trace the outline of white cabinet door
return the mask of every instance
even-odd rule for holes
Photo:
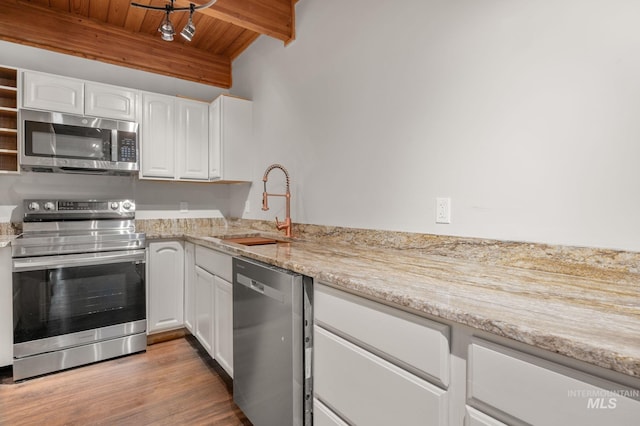
[[[183,314],[184,272],[184,256],[182,244],[178,241],[162,241],[160,242],[151,242],[148,247],[149,253],[147,268],[148,268],[148,332],[154,332],[182,327],[184,323]]]
[[[252,123],[252,101],[224,95],[220,95],[210,106],[210,123],[209,176],[211,180],[238,181],[252,181],[253,164],[251,154],[254,150],[254,145]]]
[[[208,165],[209,147],[208,149],[209,137],[208,131],[209,111],[208,104],[201,102],[184,99],[176,99],[177,114],[176,133],[176,142],[178,149],[178,179],[190,179],[207,180],[209,176]]]
[[[27,108],[38,109],[69,113],[81,115],[84,113],[84,81],[76,79],[29,71],[23,72],[23,88],[22,107]]]
[[[214,358],[214,353],[213,349],[214,345],[214,327],[213,329],[214,314],[213,310],[214,304],[214,276],[198,266],[196,266],[196,300],[195,304],[196,312],[195,324],[196,330],[195,334],[197,338],[210,355]]]
[[[141,167],[141,176],[153,178],[175,178],[175,158],[176,150],[174,125],[175,121],[175,106],[174,97],[149,93],[143,93],[142,102],[141,145],[142,162]]]
[[[12,279],[12,268],[11,247],[0,247],[0,367],[12,365],[13,355],[13,302]]]
[[[232,284],[215,275],[214,280],[214,346],[214,357],[217,361],[232,378],[233,376],[233,309]]]
[[[221,135],[221,108],[223,96],[220,96],[210,104],[209,109],[209,179],[214,180],[218,180],[222,178]]]
[[[85,83],[85,114],[91,116],[109,118],[119,120],[136,121],[136,108],[139,95],[138,91],[114,86],[95,83]]]
[[[447,425],[447,392],[347,341],[320,327],[314,326],[314,395],[321,402],[332,408],[336,414],[351,424],[366,425],[418,425],[432,426]]]
[[[195,334],[195,283],[196,279],[195,272],[195,245],[189,242],[185,242],[184,253],[185,251],[184,298],[184,322],[187,329],[193,334]]]
[[[539,425],[581,425],[585,426],[608,425],[637,425],[640,418],[640,401],[633,397],[637,390],[522,352],[495,343],[474,338],[469,347],[468,376],[468,404],[482,411],[497,410],[495,417],[499,417],[503,413],[510,415],[503,421],[510,423],[510,419],[517,419],[528,424]]]

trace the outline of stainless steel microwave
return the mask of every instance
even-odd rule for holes
[[[22,149],[20,155],[21,166],[24,170],[108,174],[129,174],[139,171],[139,148],[137,135],[138,123],[59,113],[28,110],[22,109],[20,113]]]

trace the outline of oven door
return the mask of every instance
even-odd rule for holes
[[[15,258],[13,262],[14,320],[14,357],[18,358],[135,333],[145,332],[146,328],[145,265],[145,250],[131,250],[125,251],[26,258]]]

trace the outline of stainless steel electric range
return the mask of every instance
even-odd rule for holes
[[[129,200],[24,200],[23,234],[12,243],[13,271],[14,381],[145,350],[146,346],[145,247],[145,234],[135,231],[135,201]]]

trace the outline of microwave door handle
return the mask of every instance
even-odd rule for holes
[[[111,132],[111,161],[115,163],[116,162],[118,161],[118,153],[119,149],[118,144],[118,130],[116,129],[112,129]]]

